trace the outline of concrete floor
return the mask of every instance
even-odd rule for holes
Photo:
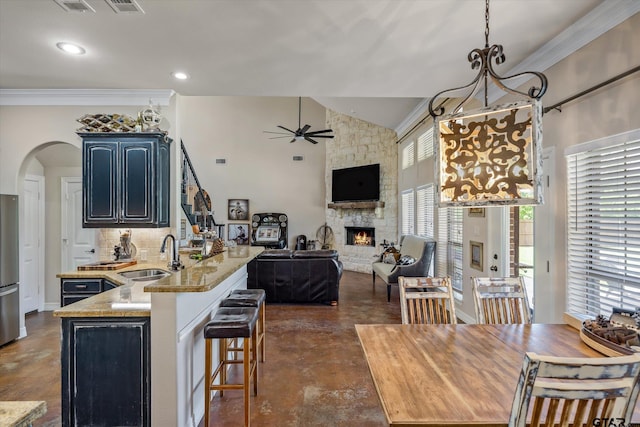
[[[335,307],[320,305],[281,305],[271,304],[267,306],[267,360],[260,367],[258,396],[252,397],[252,426],[385,426],[385,418],[376,393],[354,328],[354,324],[401,323],[397,287],[392,288],[391,304],[386,302],[386,285],[378,278],[376,289],[372,289],[370,274],[345,271],[341,280],[339,305]],[[27,316],[27,327],[29,336],[0,348],[0,400],[47,400],[48,413],[33,426],[59,426],[61,413],[60,400],[60,321],[48,312]],[[226,391],[224,398],[214,397],[211,403],[212,415],[212,426],[242,426],[243,403],[241,391]]]

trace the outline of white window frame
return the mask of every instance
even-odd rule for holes
[[[421,186],[416,189],[416,234],[421,235],[419,236],[434,238],[435,236],[434,220],[435,204],[435,187],[433,183]]]
[[[450,276],[454,290],[459,298],[463,295],[463,252],[464,248],[463,241],[463,217],[464,209],[458,207],[438,208],[438,235],[436,271],[438,276]]]
[[[417,142],[417,161],[420,162],[428,159],[434,157],[434,150],[433,127],[431,127],[419,136]]]
[[[402,214],[401,229],[402,235],[415,234],[415,193],[413,189],[402,191],[401,196],[401,202]]]
[[[410,141],[407,146],[402,149],[402,168],[403,170],[407,169],[415,164],[415,145],[414,141]]]
[[[640,128],[636,130],[571,147],[566,150],[567,172],[567,284],[567,311],[576,315],[594,317],[600,314],[609,317],[614,307],[633,310],[640,306]]]

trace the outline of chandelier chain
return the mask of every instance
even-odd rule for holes
[[[485,48],[489,48],[489,17],[490,19],[489,12],[489,0],[486,0],[485,5]]]

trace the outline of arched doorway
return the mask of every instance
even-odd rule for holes
[[[62,211],[63,198],[62,191],[62,177],[74,177],[81,180],[82,173],[80,148],[69,143],[53,141],[38,145],[26,156],[20,168],[18,179],[18,191],[20,198],[20,240],[21,262],[20,276],[21,280],[21,307],[24,314],[32,311],[53,310],[59,307],[59,282],[55,275],[61,271]]]

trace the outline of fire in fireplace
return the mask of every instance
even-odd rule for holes
[[[375,247],[375,229],[367,227],[345,227],[346,233],[346,245],[364,246],[368,246]]]

